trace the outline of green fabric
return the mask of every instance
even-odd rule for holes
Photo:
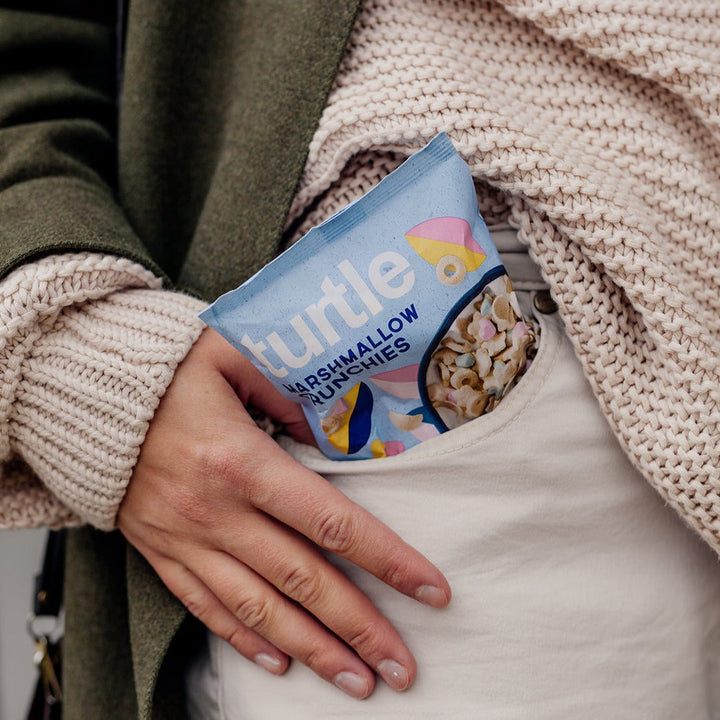
[[[130,637],[127,619],[128,611],[125,571],[126,543],[119,533],[104,533],[87,528],[68,532],[65,592],[65,635],[63,655],[64,718],[108,719],[115,718],[122,720],[138,717],[131,659]]]
[[[49,14],[59,3],[28,1],[21,4],[22,10],[8,8],[16,3],[0,3],[0,276],[5,274],[21,263],[50,252],[93,249],[125,255],[140,260],[159,272],[115,201],[113,188],[116,180],[115,31],[114,2],[66,3],[66,17]]]
[[[121,720],[139,717],[181,719],[184,715],[184,691],[178,678],[188,640],[197,642],[197,632],[182,605],[168,593],[148,564],[118,533],[103,533],[88,527],[68,532],[66,583],[66,629],[63,685],[65,692],[64,718],[111,718]],[[186,631],[177,638],[177,631],[182,628]],[[159,692],[154,694],[157,680]]]
[[[358,0],[215,0],[209,4],[184,0],[134,0],[130,3],[119,127],[116,110],[116,0],[91,0],[0,2],[0,275],[46,253],[92,250],[121,254],[140,261],[199,296],[211,299],[254,273],[278,251],[287,212],[300,177],[307,150],[357,12]],[[67,563],[66,720],[181,718],[183,712],[174,670],[185,633],[194,626],[142,558],[127,548],[122,536],[83,529],[71,533]]]
[[[160,671],[163,660],[174,636],[186,618],[185,609],[177,599],[169,593],[146,561],[131,547],[127,547],[127,587],[129,632],[137,705],[140,717],[150,717],[151,713],[155,681]],[[173,697],[162,699],[163,705],[172,706]],[[176,682],[173,691],[177,693],[181,692],[180,683]]]
[[[120,133],[120,191],[131,218],[160,264],[185,288],[209,300],[230,289],[263,266],[276,254],[286,216],[305,160],[308,144],[316,127],[357,9],[357,0],[322,2],[303,0],[250,0],[206,3],[175,2],[131,4],[127,42],[126,77],[132,81],[123,96]],[[165,53],[170,29],[178,41]]]

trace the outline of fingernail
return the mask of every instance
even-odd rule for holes
[[[407,689],[409,685],[409,675],[406,669],[396,661],[388,659],[380,662],[377,667],[377,671],[386,683],[395,690],[401,691]]]
[[[442,608],[446,606],[448,602],[448,599],[446,593],[438,587],[427,585],[422,585],[415,591],[414,598],[420,602],[435,608]]]
[[[361,700],[369,694],[369,684],[367,679],[351,672],[344,671],[339,673],[334,677],[333,681],[336,686],[351,696]]]
[[[259,653],[254,658],[254,662],[272,674],[277,674],[282,670],[283,664],[281,660],[267,653]]]

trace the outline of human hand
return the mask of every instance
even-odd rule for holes
[[[244,406],[252,404],[285,425],[291,435],[302,442],[314,442],[300,407],[280,395],[256,368],[214,331],[206,329],[176,372],[151,424],[118,516],[118,527],[154,568],[165,584],[198,619],[242,654],[276,675],[285,671],[291,656],[354,697],[363,698],[373,691],[376,671],[396,691],[408,688],[416,675],[415,661],[395,629],[360,590],[324,557],[319,548],[341,555],[407,595],[435,607],[444,607],[450,599],[450,587],[440,571],[387,527],[323,479],[294,460],[254,423]]]

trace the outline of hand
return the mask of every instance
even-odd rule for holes
[[[241,653],[275,674],[283,673],[292,656],[354,697],[363,698],[373,692],[374,670],[398,691],[409,687],[416,674],[415,660],[389,621],[381,615],[365,595],[324,557],[319,548],[342,555],[403,593],[435,607],[444,607],[450,599],[450,586],[437,568],[372,515],[348,499],[323,478],[299,464],[254,423],[244,407],[251,403],[278,420],[298,441],[314,441],[299,406],[281,396],[251,363],[212,330],[206,329],[181,364],[152,421],[118,517],[118,527],[147,559],[167,586],[197,618]]]

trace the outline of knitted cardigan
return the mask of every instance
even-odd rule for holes
[[[2,287],[6,342],[0,403],[3,419],[0,517],[5,524],[90,522],[110,528],[148,421],[175,368],[200,330],[190,319],[198,304],[187,296],[158,290],[157,275],[207,299],[235,285],[277,252],[288,216],[294,230],[367,187],[383,169],[421,146],[440,130],[447,130],[471,166],[487,208],[510,217],[548,280],[587,376],[620,442],[649,482],[711,546],[720,551],[720,388],[718,112],[720,85],[720,17],[712,2],[650,4],[639,2],[414,2],[365,3],[330,95],[326,97],[355,12],[355,3],[277,3],[218,4],[210,11],[167,2],[161,9],[140,1],[130,7],[119,141],[119,194],[127,219],[113,200],[112,146],[107,60],[113,45],[109,10],[99,3],[70,19],[0,10],[0,53],[22,53],[7,75],[35,70],[36,86],[0,94],[0,264],[8,276]],[[131,590],[128,637],[137,661],[121,671],[134,681],[138,713],[148,714],[160,658],[181,617],[134,555],[127,557]],[[108,385],[88,443],[48,463],[47,447],[62,448],[45,428],[64,422],[74,439],[88,430],[77,418],[92,404],[81,392],[89,376]],[[82,53],[66,56],[67,75],[52,75],[49,49],[69,42],[105,58],[105,67],[88,69]],[[143,659],[141,635],[158,603],[168,615],[151,658]],[[58,373],[58,349],[67,350],[69,336],[73,352],[92,346],[92,354],[70,378]],[[134,318],[160,311],[166,331],[133,332]],[[113,252],[128,259],[98,255],[47,256],[58,251]],[[78,480],[67,474],[80,457],[86,470]],[[99,343],[88,342],[97,327],[106,328]],[[46,99],[48,87],[56,91],[55,106]]]

